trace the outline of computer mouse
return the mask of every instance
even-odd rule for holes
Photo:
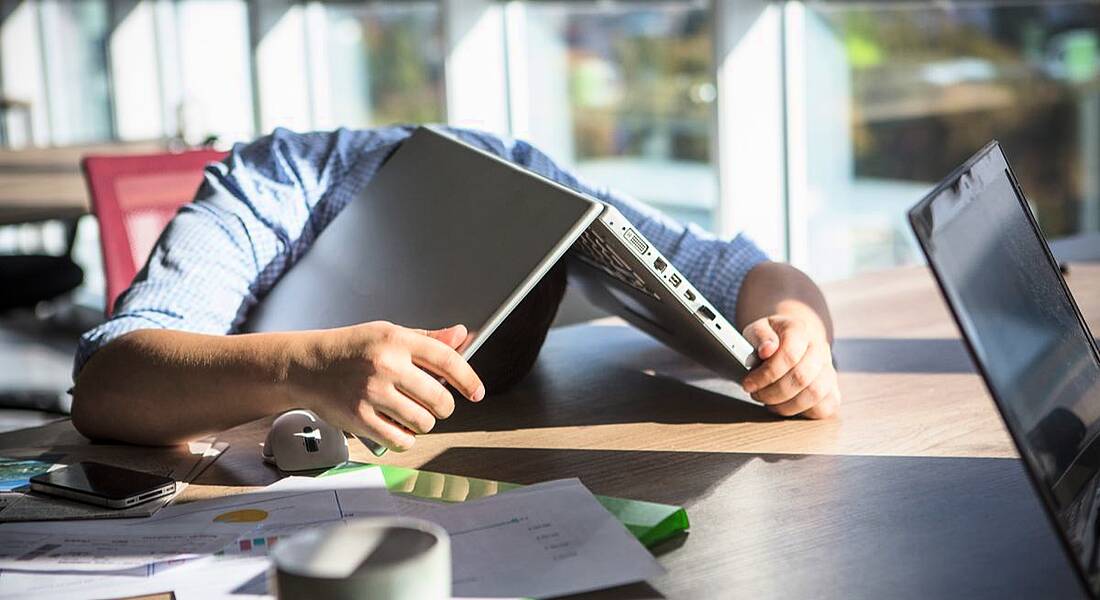
[[[280,470],[286,472],[315,471],[327,469],[347,462],[349,455],[348,444],[343,432],[322,420],[310,410],[296,409],[285,413],[276,418],[272,425],[262,449],[262,455],[265,462],[273,464]]]

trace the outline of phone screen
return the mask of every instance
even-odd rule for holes
[[[55,487],[79,491],[114,500],[122,500],[174,483],[173,479],[166,477],[94,462],[82,462],[70,466],[33,477],[32,482]]]

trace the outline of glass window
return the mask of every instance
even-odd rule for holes
[[[437,2],[404,2],[400,3],[325,4],[325,50],[330,90],[324,95],[330,104],[329,118],[336,126],[363,127],[402,122],[439,122],[444,120],[443,47],[439,6]]]
[[[248,12],[244,0],[184,0],[176,5],[176,17],[182,87],[182,100],[176,108],[180,130],[189,142],[198,142],[209,136],[216,136],[224,143],[248,140],[254,136],[252,81],[250,62]]]
[[[116,135],[119,139],[130,140],[152,139],[164,136],[165,132],[158,60],[154,6],[152,2],[143,1],[124,5],[116,3],[113,19],[117,24],[112,32],[109,50],[113,88],[114,111]]]
[[[917,261],[903,214],[927,189],[993,138],[1000,140],[1049,238],[1100,229],[1100,52],[1100,3],[1081,2],[956,5],[808,5],[798,35],[804,38],[802,79],[792,89],[805,112],[805,170],[791,188],[803,195],[791,201],[808,221],[802,256],[813,274],[833,277]]]
[[[44,35],[43,52],[45,56],[52,144],[67,144],[107,140],[112,137],[111,109],[106,47],[109,30],[109,17],[107,3],[102,0],[64,0],[57,2],[41,4],[41,16]]]
[[[525,5],[525,60],[509,59],[513,67],[527,70],[520,78],[510,74],[512,81],[526,81],[527,123],[521,124],[515,132],[539,145],[557,160],[573,167],[587,180],[616,188],[685,220],[710,228],[718,195],[712,150],[713,112],[716,93],[711,29],[706,2],[533,2]]]

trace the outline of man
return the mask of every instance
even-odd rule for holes
[[[143,270],[117,302],[112,319],[83,335],[74,366],[73,424],[86,436],[146,444],[173,444],[296,407],[310,408],[331,424],[400,451],[414,446],[414,434],[426,433],[454,411],[455,400],[440,378],[474,403],[518,380],[532,366],[565,286],[564,268],[556,268],[491,338],[471,367],[455,350],[468,334],[461,324],[438,331],[418,330],[415,323],[369,323],[332,330],[234,335],[250,310],[306,251],[329,222],[358,195],[382,163],[413,130],[410,126],[371,130],[297,134],[281,129],[248,145],[238,145],[224,162],[209,166],[194,202],[182,208],[162,235]],[[790,266],[770,262],[745,236],[722,242],[695,227],[684,227],[627,198],[583,184],[530,145],[471,131],[451,130],[461,139],[574,189],[615,205],[748,337],[764,362],[744,379],[744,389],[778,415],[822,418],[834,412],[841,401],[830,353],[831,323],[825,303],[814,283]]]

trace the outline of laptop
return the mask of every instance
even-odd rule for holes
[[[998,144],[993,141],[948,177],[908,212],[910,224],[977,366],[1018,449],[1034,489],[1038,493],[1086,592],[1094,596],[1100,593],[1100,525],[1097,495],[1100,491],[1100,353],[1046,243],[1024,195]]]
[[[247,318],[243,331],[287,331],[338,327],[383,319],[406,326],[433,329],[461,322],[472,334],[460,352],[467,360],[537,283],[569,251],[574,258],[576,278],[597,303],[717,372],[739,380],[755,363],[754,348],[660,252],[615,209],[430,127],[420,127],[390,156],[362,192],[323,230],[311,248],[278,282]]]

